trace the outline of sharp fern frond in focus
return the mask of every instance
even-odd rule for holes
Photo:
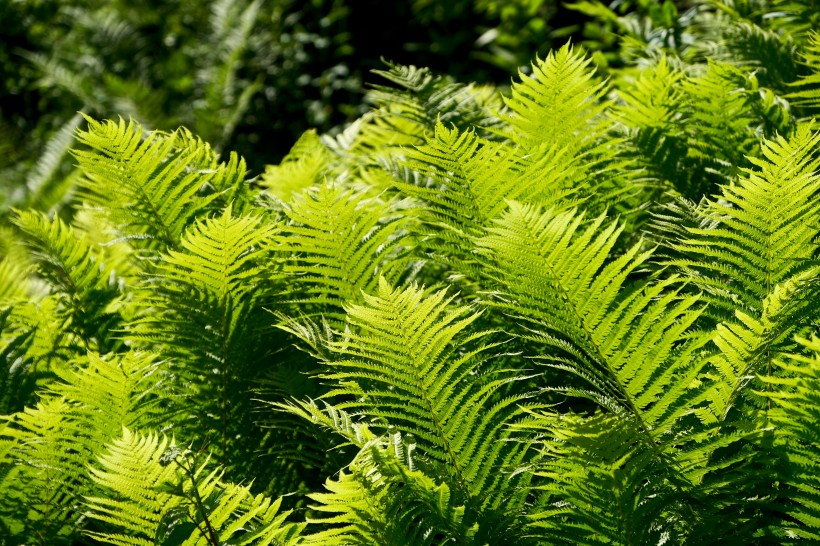
[[[88,517],[111,525],[113,532],[94,532],[89,535],[107,544],[140,546],[155,541],[188,545],[205,544],[212,546],[235,544],[259,546],[297,544],[301,525],[284,522],[289,513],[279,511],[280,502],[250,492],[249,488],[222,481],[220,470],[184,451],[166,438],[155,434],[141,435],[124,428],[121,437],[113,442],[91,470],[92,478],[107,496],[94,496],[87,499]]]
[[[143,287],[147,293],[141,305],[152,311],[133,323],[128,334],[128,338],[169,358],[169,367],[177,377],[176,393],[186,403],[175,408],[187,415],[186,405],[194,400],[200,410],[186,416],[196,421],[190,426],[215,443],[215,451],[219,457],[227,457],[230,439],[248,439],[250,424],[238,418],[241,414],[250,417],[243,410],[250,401],[239,402],[238,395],[250,386],[259,360],[265,356],[262,340],[270,315],[261,308],[272,296],[264,261],[267,253],[264,246],[276,232],[276,225],[262,224],[259,217],[250,215],[235,216],[230,205],[222,213],[195,223],[181,238],[178,247],[161,256]]]
[[[15,222],[24,234],[24,239],[31,252],[39,274],[59,297],[66,319],[65,327],[83,340],[88,348],[107,350],[115,343],[110,332],[117,327],[121,319],[116,312],[112,312],[109,308],[120,293],[115,271],[106,269],[106,265],[100,262],[100,254],[70,226],[59,219],[49,220],[44,214],[35,212],[18,212]]]

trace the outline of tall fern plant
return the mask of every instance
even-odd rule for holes
[[[802,543],[820,540],[817,471],[817,234],[820,137],[809,122],[784,123],[771,133],[771,116],[745,91],[718,102],[710,99],[751,77],[739,66],[716,62],[699,71],[668,51],[641,69],[603,77],[582,51],[569,45],[534,62],[532,76],[521,75],[505,98],[493,89],[459,85],[420,69],[393,67],[384,74],[400,88],[376,88],[376,110],[334,138],[307,133],[284,161],[251,181],[237,155],[223,159],[189,131],[144,134],[135,122],[89,120],[74,152],[82,175],[73,221],[19,210],[9,258],[0,263],[1,400],[7,413],[0,422],[0,533],[19,543],[48,544],[611,544]]]

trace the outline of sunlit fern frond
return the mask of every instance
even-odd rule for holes
[[[108,309],[121,293],[116,276],[100,259],[100,254],[70,226],[58,218],[51,220],[41,212],[19,211],[14,221],[23,233],[23,239],[29,250],[38,275],[43,278],[62,303],[62,315],[67,318],[66,327],[73,333],[82,337],[90,348],[98,347],[107,350],[114,346],[113,331],[120,323],[122,317]]]
[[[619,153],[620,138],[610,133],[611,125],[602,114],[612,104],[604,98],[609,88],[606,82],[597,81],[591,59],[568,43],[557,51],[551,51],[544,60],[536,59],[532,66],[532,75],[519,74],[520,80],[513,83],[510,96],[504,99],[510,113],[503,118],[510,125],[502,132],[523,151],[519,154],[521,161],[536,163],[546,155],[554,155],[560,164],[564,185],[578,192],[579,196],[587,200],[587,207],[599,211],[609,207],[618,206],[634,197],[640,189],[637,168],[631,159]],[[626,206],[624,212],[633,212],[633,206]]]
[[[110,214],[110,222],[117,230],[116,236],[131,240],[136,247],[156,251],[177,247],[183,233],[196,217],[207,212],[217,193],[204,191],[210,181],[218,175],[213,152],[208,146],[185,131],[170,134],[152,133],[143,140],[141,127],[132,121],[127,123],[123,120],[99,122],[87,117],[88,129],[78,133],[78,141],[90,149],[78,149],[73,152],[83,173],[83,198]]]
[[[517,377],[512,371],[493,369],[492,354],[495,344],[489,342],[489,331],[471,331],[469,327],[479,316],[465,307],[449,307],[452,298],[441,291],[427,295],[423,289],[411,286],[405,289],[392,288],[382,277],[375,295],[365,294],[363,305],[349,305],[346,332],[330,345],[327,379],[334,382],[326,398],[339,401],[337,407],[384,420],[406,434],[414,434],[420,451],[434,463],[443,467],[455,486],[477,507],[490,510],[500,509],[515,491],[516,480],[502,471],[520,463],[524,448],[519,443],[505,442],[507,426],[520,411],[521,395],[504,395],[503,388]]]
[[[214,452],[227,459],[232,443],[240,441],[250,442],[251,432],[246,410],[250,402],[248,391],[253,377],[259,373],[258,363],[266,354],[268,345],[264,341],[264,332],[270,329],[271,317],[261,306],[272,298],[265,261],[266,253],[264,246],[277,230],[276,225],[262,223],[259,217],[251,215],[235,215],[229,205],[223,212],[195,223],[182,237],[176,250],[170,250],[156,261],[154,272],[142,287],[140,305],[151,311],[129,326],[128,337],[140,346],[156,351],[169,359],[169,368],[178,378],[175,387],[183,397],[175,409],[188,414],[191,439],[196,433],[214,442]]]
[[[582,142],[596,136],[593,126],[595,119],[606,106],[601,100],[606,91],[605,83],[595,81],[591,60],[567,44],[556,52],[550,52],[546,59],[533,62],[533,76],[519,74],[520,81],[514,83],[510,97],[504,99],[510,111],[507,120],[513,128],[510,138],[526,149],[532,150],[544,145],[548,147],[574,145],[575,149],[581,148]]]
[[[616,414],[631,414],[639,421],[645,434],[656,438],[674,429],[681,418],[702,394],[693,384],[699,369],[696,351],[709,340],[691,328],[702,312],[697,297],[682,295],[673,278],[657,282],[629,282],[651,255],[639,242],[619,256],[611,252],[624,227],[601,216],[589,222],[579,213],[572,211],[557,214],[512,202],[508,212],[477,243],[488,259],[488,277],[497,284],[498,297],[497,305],[511,315],[522,329],[516,333],[550,349],[542,358],[548,364],[587,380],[591,390],[568,388],[568,394],[586,396]]]
[[[90,494],[94,487],[87,475],[87,468],[106,443],[118,435],[123,426],[156,421],[160,413],[154,404],[152,389],[157,364],[148,355],[135,353],[122,357],[104,359],[91,352],[86,359],[75,361],[75,368],[62,370],[58,379],[50,384],[37,404],[4,418],[7,423],[0,437],[0,445],[12,447],[7,456],[12,469],[0,479],[0,509],[9,520],[15,521],[21,536],[38,537],[39,543],[52,544],[76,535],[82,527],[83,513],[78,507],[83,495]]]
[[[412,179],[396,171],[394,184],[402,193],[420,200],[422,207],[423,232],[431,234],[421,241],[437,258],[464,273],[472,273],[475,277],[472,238],[482,233],[498,215],[506,209],[506,200],[513,199],[549,206],[568,208],[578,200],[572,197],[579,191],[574,185],[576,170],[566,164],[569,160],[566,149],[551,150],[535,158],[521,159],[516,149],[509,145],[485,140],[471,130],[460,133],[456,127],[449,128],[437,122],[434,135],[423,145],[406,151],[402,163],[412,174]]]
[[[774,407],[770,412],[771,422],[777,426],[776,432],[788,455],[788,469],[784,473],[788,478],[786,497],[789,501],[783,509],[787,516],[782,523],[788,535],[805,541],[820,541],[820,437],[816,426],[820,416],[820,341],[815,337],[810,340],[798,339],[799,343],[811,352],[811,356],[795,355],[780,360],[775,364],[781,369],[781,373],[761,378],[765,385],[765,390],[758,393],[772,401]]]
[[[293,195],[322,182],[322,177],[326,174],[334,156],[322,143],[314,130],[309,130],[304,133],[294,145],[279,165],[268,165],[257,183],[268,193],[283,201],[289,201]]]
[[[105,495],[88,497],[86,501],[88,517],[109,525],[111,532],[93,532],[88,534],[93,538],[107,544],[143,546],[155,540],[168,541],[187,546],[202,544],[238,544],[259,546],[296,544],[302,526],[285,522],[288,513],[279,512],[281,499],[274,501],[262,495],[253,496],[248,487],[222,481],[222,472],[179,448],[165,437],[155,434],[142,435],[123,428],[121,437],[112,442],[91,469],[91,477]]]
[[[361,301],[362,291],[369,292],[374,290],[381,275],[392,281],[397,280],[407,264],[405,256],[410,245],[407,230],[414,220],[412,211],[398,200],[374,197],[327,183],[295,197],[285,211],[288,221],[274,239],[270,249],[280,255],[284,264],[283,271],[289,281],[292,301],[300,304],[299,313],[309,315],[321,314],[340,323],[345,319],[342,307],[345,303]]]
[[[816,155],[820,136],[803,125],[791,139],[781,137],[763,142],[761,150],[762,157],[750,159],[756,168],[745,170],[743,177],[735,184],[723,186],[719,195],[708,202],[699,214],[707,224],[702,227],[686,229],[688,236],[682,238],[673,248],[689,257],[672,260],[672,264],[705,293],[714,307],[730,314],[737,308],[759,314],[764,300],[776,286],[815,266],[816,240],[820,223],[820,208],[817,204],[816,194],[820,188],[820,160]]]

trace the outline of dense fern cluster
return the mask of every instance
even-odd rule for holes
[[[820,343],[817,336],[820,220],[820,152],[817,35],[797,17],[746,19],[727,3],[722,11],[704,12],[702,19],[731,17],[732,27],[713,40],[705,22],[700,54],[649,48],[647,57],[604,80],[583,51],[568,45],[534,62],[532,76],[520,75],[506,97],[490,87],[458,84],[413,67],[393,66],[383,74],[394,84],[374,89],[375,109],[333,139],[306,132],[282,163],[251,179],[235,153],[223,158],[187,130],[145,134],[136,122],[87,120],[72,151],[81,171],[72,219],[21,209],[4,235],[5,257],[0,264],[0,544],[226,545],[231,544],[783,544],[820,542]],[[739,46],[757,35],[761,58],[732,56]],[[760,61],[786,48],[793,70]]]

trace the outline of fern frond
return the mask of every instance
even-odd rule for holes
[[[538,434],[541,456],[534,460],[535,472],[541,482],[534,489],[541,495],[537,505],[527,517],[527,535],[538,539],[539,543],[591,545],[606,544],[654,544],[663,542],[663,537],[675,537],[675,543],[684,543],[689,521],[693,514],[686,494],[696,496],[691,489],[681,495],[681,482],[673,466],[645,447],[636,449],[635,423],[616,415],[598,413],[587,417],[549,412],[536,414],[522,428]]]
[[[703,228],[688,228],[689,235],[674,245],[674,249],[689,257],[671,261],[688,279],[707,294],[712,304],[730,313],[737,307],[759,315],[764,300],[775,287],[813,267],[820,213],[815,196],[820,188],[820,162],[815,153],[820,141],[820,135],[802,126],[791,139],[779,138],[763,142],[761,159],[750,158],[757,169],[747,170],[737,184],[722,187],[720,198],[709,202],[699,216],[710,223]]]
[[[376,85],[366,98],[379,107],[370,116],[366,116],[356,128],[355,141],[347,149],[353,153],[363,152],[371,157],[393,150],[400,146],[421,145],[432,132],[437,123],[454,125],[461,130],[476,129],[485,137],[502,126],[498,114],[504,106],[496,89],[489,86],[467,85],[455,82],[447,77],[432,74],[428,69],[412,66],[390,65],[388,70],[375,72],[398,86],[398,90],[385,86]]]
[[[42,204],[43,198],[49,194],[50,186],[61,167],[64,159],[73,141],[74,134],[84,120],[81,114],[75,114],[62,125],[46,144],[42,155],[26,178],[26,185],[30,195],[27,200],[33,208],[43,210]]]
[[[442,291],[427,295],[419,288],[394,289],[381,277],[376,295],[364,295],[364,304],[348,306],[348,332],[330,346],[332,352],[331,371],[325,376],[336,383],[326,397],[342,400],[337,406],[342,409],[353,408],[371,417],[382,418],[405,433],[413,434],[419,441],[419,449],[434,461],[445,466],[468,496],[492,508],[500,507],[515,481],[499,472],[508,465],[518,463],[523,449],[517,444],[500,441],[506,437],[505,427],[519,412],[520,395],[501,396],[503,388],[517,378],[508,371],[493,371],[489,360],[493,346],[486,339],[492,333],[485,331],[470,333],[468,327],[479,317],[465,307],[451,308],[447,305],[453,300]]]
[[[118,283],[114,273],[100,262],[98,253],[71,227],[58,218],[50,220],[43,213],[19,211],[14,221],[22,231],[32,259],[36,265],[38,274],[47,282],[60,299],[71,331],[84,339],[86,344],[92,343],[106,350],[112,346],[111,332],[119,323],[121,319],[117,314],[109,311],[109,307],[120,294]]]
[[[591,59],[585,57],[568,43],[557,52],[550,52],[545,60],[538,59],[532,64],[533,76],[519,74],[521,81],[514,84],[509,98],[505,98],[505,103],[511,111],[508,120],[515,130],[511,135],[514,141],[526,149],[531,150],[541,146],[548,148],[555,146],[561,147],[572,144],[576,150],[584,140],[597,136],[592,126],[595,119],[605,108],[605,103],[599,102],[606,90],[605,84],[594,82],[594,70],[590,69]]]
[[[474,264],[472,238],[479,235],[506,207],[506,199],[513,199],[542,205],[568,208],[578,200],[573,198],[578,189],[574,187],[576,171],[572,165],[567,166],[567,149],[550,150],[536,158],[520,159],[516,150],[511,146],[482,139],[472,130],[460,133],[456,127],[450,129],[437,122],[434,135],[422,146],[406,151],[402,164],[412,171],[414,178],[412,183],[397,176],[394,184],[400,191],[421,201],[428,230],[435,235],[426,238],[422,241],[441,261],[453,263],[464,273],[469,273]]]
[[[107,442],[119,434],[122,426],[157,421],[160,414],[152,396],[152,377],[157,364],[144,354],[132,353],[124,357],[105,360],[92,352],[85,361],[75,362],[76,368],[60,371],[58,380],[51,383],[36,406],[27,408],[4,419],[7,423],[0,437],[0,445],[11,446],[8,462],[12,469],[4,476],[0,476],[0,509],[5,517],[22,525],[21,536],[39,537],[40,543],[47,544],[59,536],[70,536],[78,532],[83,516],[76,506],[83,495],[91,493],[92,486],[85,469]]]
[[[798,339],[799,343],[811,352],[813,356],[793,355],[776,362],[782,373],[776,377],[771,374],[759,377],[767,387],[765,392],[758,392],[773,402],[774,407],[770,415],[788,455],[789,471],[789,486],[785,495],[791,503],[783,510],[788,517],[783,519],[783,524],[789,535],[804,540],[815,541],[820,540],[820,465],[820,438],[816,425],[820,417],[820,357],[820,342],[816,337],[810,340]]]
[[[521,80],[513,83],[510,96],[504,99],[510,113],[505,118],[509,125],[505,135],[523,150],[521,160],[529,160],[535,163],[545,155],[556,155],[555,164],[559,164],[565,187],[573,188],[590,201],[587,206],[600,210],[616,205],[632,196],[638,188],[635,179],[636,172],[629,159],[619,155],[617,148],[618,138],[608,134],[610,127],[602,114],[611,104],[604,99],[608,84],[596,81],[591,59],[568,43],[556,52],[550,52],[545,60],[536,59],[532,66],[533,76],[520,74]],[[635,207],[627,207],[626,213]]]
[[[189,138],[185,132],[166,135],[155,132],[142,141],[142,129],[135,122],[98,122],[86,116],[89,130],[78,132],[78,140],[91,149],[73,151],[85,176],[83,183],[85,199],[107,211],[120,237],[132,240],[135,245],[153,250],[176,248],[184,231],[194,218],[206,211],[216,194],[199,194],[212,177],[216,167],[212,151],[198,139]]]
[[[820,108],[820,32],[813,31],[808,39],[802,54],[802,61],[806,68],[808,73],[799,78],[792,84],[795,90],[785,96],[791,100],[793,104],[805,109],[809,113],[816,113]]]
[[[321,530],[305,536],[305,544],[327,546],[341,544],[434,545],[456,542],[462,544],[481,544],[486,542],[475,539],[480,525],[465,518],[465,507],[458,504],[458,498],[445,483],[437,483],[420,471],[412,468],[411,455],[415,445],[397,433],[373,440],[364,445],[346,471],[340,472],[337,479],[327,481],[325,485],[327,492],[310,494],[310,499],[318,503],[310,508],[326,517],[309,518],[309,523],[317,526]]]
[[[256,215],[234,215],[229,205],[221,214],[196,222],[181,239],[177,250],[170,250],[156,263],[154,275],[147,280],[143,288],[147,292],[141,304],[153,311],[133,323],[128,332],[129,338],[158,352],[171,360],[169,366],[182,379],[178,386],[180,395],[196,397],[197,433],[215,436],[219,457],[227,457],[230,439],[242,438],[248,442],[250,423],[238,421],[248,403],[245,392],[256,371],[256,361],[265,355],[266,346],[262,341],[263,334],[269,327],[261,302],[270,301],[271,296],[264,259],[267,253],[263,246],[276,232],[276,225],[262,223]]]
[[[300,137],[279,165],[268,165],[258,182],[267,192],[282,201],[289,201],[292,196],[322,181],[322,175],[327,171],[329,164],[333,158],[333,154],[324,146],[314,130],[308,130]]]
[[[379,274],[395,282],[404,271],[408,227],[413,221],[412,211],[408,211],[399,200],[387,200],[352,191],[330,184],[324,184],[313,191],[309,191],[295,197],[285,213],[289,221],[273,241],[271,249],[283,257],[284,265],[283,272],[291,278],[292,292],[289,299],[301,304],[300,313],[311,315],[320,313],[339,322],[345,319],[341,308],[345,303],[361,301],[361,291],[372,291],[377,284]]]
[[[623,228],[614,221],[605,226],[605,217],[601,216],[584,226],[585,216],[572,211],[555,214],[512,202],[509,210],[477,244],[489,259],[490,277],[497,283],[500,293],[499,306],[515,317],[525,330],[519,334],[552,348],[556,353],[545,360],[591,382],[595,394],[592,399],[616,414],[630,414],[640,421],[644,432],[654,437],[671,430],[699,394],[691,385],[699,373],[694,353],[709,340],[690,330],[701,313],[697,297],[685,297],[674,286],[674,279],[651,283],[640,282],[630,286],[627,281],[650,257],[652,251],[642,251],[640,242],[618,257],[610,255]]]
[[[142,546],[156,540],[174,539],[177,543],[189,546],[201,544],[284,545],[297,543],[301,526],[284,522],[288,514],[279,512],[281,499],[274,501],[261,495],[254,496],[248,487],[222,482],[220,469],[210,469],[208,463],[198,464],[166,438],[155,434],[141,435],[124,428],[121,437],[108,446],[108,450],[91,469],[91,476],[107,495],[87,498],[88,516],[125,532],[89,533],[92,538],[109,544]]]

